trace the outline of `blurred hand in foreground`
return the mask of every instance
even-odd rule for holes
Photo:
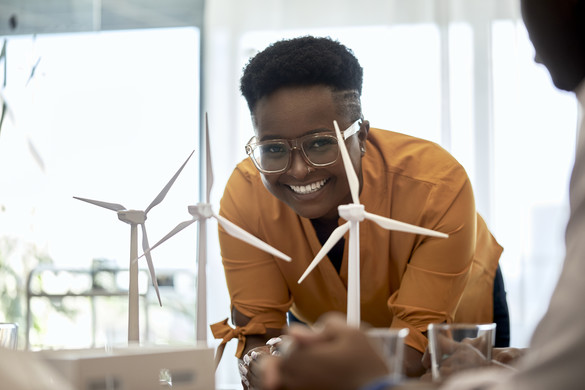
[[[492,360],[487,360],[485,356],[481,351],[485,351],[485,346],[486,340],[482,338],[472,339],[465,339],[460,342],[455,341],[439,334],[439,341],[440,345],[439,349],[442,353],[439,371],[442,380],[458,372],[474,368],[487,367],[487,366],[504,368],[513,370],[512,365],[525,353],[526,349],[510,348],[492,348]],[[421,380],[432,380],[431,359],[431,355],[428,347],[423,356],[423,366],[428,370],[421,378]]]
[[[513,348],[494,348],[492,352],[492,359],[494,362],[501,363],[505,365],[514,366],[519,359],[528,351],[528,348]]]
[[[338,313],[331,313],[323,316],[313,329],[302,326],[291,326],[288,336],[277,348],[280,356],[264,354],[250,364],[250,388],[266,390],[314,390],[355,390],[377,378],[387,375],[387,368],[383,360],[374,349],[364,332],[347,326],[345,317]]]

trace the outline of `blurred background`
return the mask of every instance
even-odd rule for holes
[[[214,176],[212,203],[217,211],[224,185],[237,162],[246,157],[243,147],[253,132],[247,107],[239,92],[239,76],[249,57],[276,40],[307,34],[333,37],[353,50],[364,69],[363,111],[371,126],[401,132],[438,142],[464,165],[474,185],[477,207],[504,250],[501,262],[510,306],[513,346],[524,347],[547,304],[562,264],[564,227],[568,216],[568,179],[573,160],[578,112],[574,96],[555,90],[545,68],[533,62],[534,53],[521,19],[518,0],[295,0],[0,0],[0,85],[2,108],[0,139],[0,322],[20,322],[19,346],[33,349],[100,346],[122,342],[126,337],[127,287],[130,229],[111,211],[72,199],[77,196],[121,204],[134,210],[146,208],[192,151],[196,151],[163,202],[149,213],[146,228],[152,245],[180,222],[190,218],[186,207],[202,200],[201,132],[204,112],[208,112]],[[164,303],[161,309],[153,293],[145,263],[141,261],[141,334],[148,341],[164,343],[193,343],[195,335],[196,226],[188,228],[152,253]],[[217,225],[210,220],[208,243],[208,322],[217,322],[229,316],[229,303],[216,236]],[[238,383],[233,341],[229,346],[217,375],[218,385]],[[208,332],[210,347],[218,345]]]

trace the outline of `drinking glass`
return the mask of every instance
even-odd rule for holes
[[[410,330],[406,328],[399,329],[383,328],[373,328],[366,331],[368,337],[373,346],[384,360],[388,369],[388,375],[391,381],[397,383],[403,378],[404,368],[403,370],[404,350],[404,340]]]
[[[429,324],[428,329],[429,346],[431,361],[431,368],[433,381],[440,382],[453,373],[472,368],[489,365],[492,357],[492,350],[495,338],[495,332],[496,324],[446,324]]]
[[[0,348],[4,348],[16,350],[17,348],[18,332],[18,328],[17,324],[13,323],[0,323]]]

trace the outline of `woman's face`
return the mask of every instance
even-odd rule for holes
[[[311,86],[307,87],[289,87],[280,89],[259,101],[254,111],[254,118],[257,141],[279,138],[292,139],[316,132],[334,132],[333,120],[337,121],[341,131],[350,126],[357,118],[351,118],[347,115],[339,115],[339,107],[335,104],[333,93],[329,87],[321,86]],[[314,167],[305,160],[300,150],[294,148],[291,152],[291,160],[287,171],[275,174],[262,174],[262,179],[265,186],[273,195],[288,205],[300,216],[311,219],[322,218],[338,219],[337,206],[352,202],[344,166],[340,155],[334,164],[323,167]],[[360,183],[360,190],[362,184],[361,161],[361,146],[365,147],[365,140],[369,125],[366,120],[361,126],[359,133],[346,139],[346,144]]]

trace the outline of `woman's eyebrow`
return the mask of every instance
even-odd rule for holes
[[[313,129],[308,131],[304,133],[298,137],[295,137],[294,139],[309,135],[321,133],[334,133],[334,130],[326,128],[316,128],[318,129]],[[279,135],[273,134],[268,134],[259,139],[259,141],[278,140],[288,140],[293,138],[285,138]]]

